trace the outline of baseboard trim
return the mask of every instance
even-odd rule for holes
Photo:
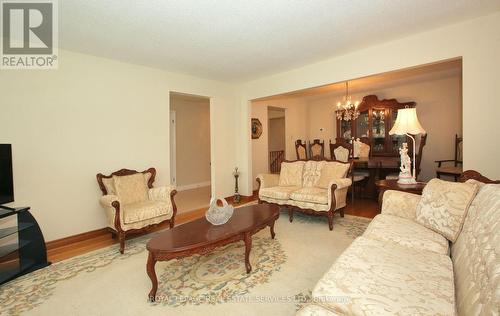
[[[104,228],[98,229],[54,240],[46,242],[47,251],[52,251],[55,249],[69,246],[79,242],[82,242],[91,239],[107,235],[111,238],[110,229],[106,227]],[[239,204],[247,203],[252,201],[256,199],[256,191],[254,191],[252,196],[241,196],[240,202]],[[200,209],[185,212],[178,214],[176,222],[181,221],[183,217],[190,217],[189,214],[200,212]],[[225,198],[230,203],[234,203],[234,195]],[[168,225],[163,226],[157,229],[162,229],[168,227]]]
[[[211,181],[204,181],[206,182],[202,182],[185,185],[179,186],[177,186],[177,191],[182,191],[194,189],[204,187],[210,186],[211,185]]]
[[[66,237],[47,242],[46,243],[47,250],[51,250],[57,248],[63,247],[72,244],[90,239],[105,235],[110,233],[107,227],[105,228],[98,229]]]

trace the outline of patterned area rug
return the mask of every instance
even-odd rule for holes
[[[147,302],[147,295],[151,285],[145,271],[147,255],[145,245],[154,234],[128,240],[125,255],[120,255],[116,245],[63,261],[15,280],[0,287],[0,315],[18,315],[22,314],[43,315],[134,315],[145,314],[172,315],[176,314],[195,315],[204,313],[257,315],[262,314],[287,315],[292,314],[310,298],[310,293],[315,284],[353,239],[362,234],[370,220],[353,216],[335,217],[333,231],[328,231],[327,219],[296,214],[293,223],[289,223],[287,214],[283,212],[275,225],[276,239],[272,240],[268,229],[264,229],[253,237],[253,245],[250,258],[253,268],[252,273],[246,275],[244,264],[244,244],[240,242],[228,245],[203,256],[197,255],[179,260],[157,263],[156,268],[159,280],[158,300],[154,303]]]

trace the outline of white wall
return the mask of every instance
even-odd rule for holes
[[[222,83],[169,73],[153,69],[60,50],[59,70],[50,71],[0,71],[0,143],[12,143],[13,147],[15,192],[16,206],[31,206],[34,214],[41,226],[47,241],[105,227],[105,215],[98,203],[100,195],[95,176],[99,172],[108,173],[121,168],[143,169],[152,166],[158,169],[157,185],[169,184],[169,91],[175,91],[211,97],[211,117],[212,169],[213,189],[218,196],[230,196],[233,190],[232,168],[235,164],[234,118],[237,113],[233,86]]]
[[[307,120],[303,120],[308,116],[307,104],[301,99],[289,99],[262,101],[258,101],[252,102],[251,111],[252,118],[258,118],[263,126],[263,133],[259,139],[251,139],[253,169],[250,169],[252,173],[252,188],[255,189],[257,188],[256,176],[260,173],[267,173],[269,170],[268,133],[268,107],[282,108],[285,109],[285,134],[286,140],[285,147],[285,159],[290,160],[297,159],[294,145],[295,139],[306,139],[308,129]]]
[[[500,168],[498,164],[500,153],[500,146],[485,146],[482,140],[497,139],[500,133],[496,127],[500,113],[500,108],[495,100],[500,99],[500,31],[500,11],[487,16],[414,35],[364,49],[292,70],[265,77],[245,83],[240,89],[241,97],[239,116],[240,122],[240,142],[238,162],[243,172],[241,189],[243,194],[250,194],[253,179],[245,178],[245,170],[251,170],[251,146],[244,146],[250,138],[249,134],[250,100],[283,93],[376,74],[440,61],[458,57],[463,57],[463,111],[464,169],[475,169],[492,178],[500,178]],[[478,110],[489,115],[477,115]]]

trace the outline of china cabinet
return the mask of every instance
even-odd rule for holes
[[[364,142],[371,146],[371,156],[398,156],[398,149],[402,143],[406,141],[406,136],[389,135],[389,132],[396,120],[398,109],[417,106],[415,102],[409,102],[401,103],[394,99],[389,99],[379,100],[376,95],[369,95],[364,97],[358,107],[359,115],[355,120],[347,121],[337,119],[337,142],[347,142],[354,138],[359,138]]]

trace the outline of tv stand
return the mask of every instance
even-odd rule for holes
[[[0,240],[5,239],[6,243],[4,242],[0,248],[0,285],[20,276],[50,265],[47,259],[47,253],[43,235],[37,222],[30,212],[29,207],[19,208],[13,208],[0,206],[0,221],[11,216],[17,215],[17,225],[4,228],[0,228]]]

